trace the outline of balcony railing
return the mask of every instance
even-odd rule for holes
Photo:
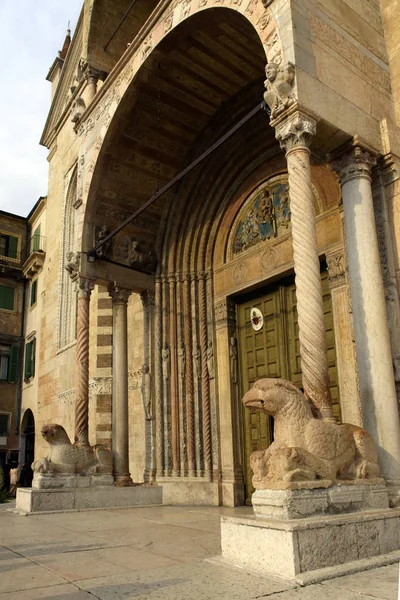
[[[46,236],[33,235],[24,248],[21,253],[20,261],[21,267],[25,277],[32,278],[37,273],[44,263],[46,247]]]

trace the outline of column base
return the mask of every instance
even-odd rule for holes
[[[135,485],[131,478],[130,474],[129,473],[127,474],[117,475],[116,473],[114,476],[115,486],[118,487],[126,487],[133,486]]]

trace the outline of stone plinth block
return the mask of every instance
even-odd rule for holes
[[[341,565],[335,575],[370,568],[372,564],[364,559],[378,558],[382,555],[388,555],[400,549],[400,509],[384,509],[380,510],[362,511],[351,514],[288,520],[262,519],[254,515],[246,518],[222,517],[221,530],[222,561],[241,567],[301,583],[325,579],[327,569]],[[395,553],[398,561],[400,553]],[[388,557],[388,562],[394,562]]]
[[[17,490],[16,510],[26,513],[33,513],[54,511],[83,510],[98,508],[112,508],[162,504],[162,488],[158,486],[144,486],[137,486],[120,488],[112,486],[80,487],[52,489],[39,489],[21,488]]]
[[[77,475],[73,474],[69,475],[61,475],[41,474],[35,473],[32,485],[32,489],[46,489],[83,488],[105,486],[114,486],[114,479],[112,475],[101,474],[95,475]]]
[[[351,484],[335,485],[328,488],[288,490],[257,490],[252,497],[252,503],[255,515],[264,518],[272,518],[288,520],[321,515],[333,515],[373,509],[383,509],[388,508],[389,504],[387,488],[383,480],[378,480],[374,483],[365,480],[357,484]]]

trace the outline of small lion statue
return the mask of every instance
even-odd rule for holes
[[[257,409],[274,418],[274,441],[267,449],[253,452],[250,458],[250,465],[253,471],[253,486],[257,489],[289,489],[292,482],[307,482],[306,487],[313,481],[324,480],[324,487],[340,480],[375,479],[379,476],[379,470],[376,447],[372,438],[366,430],[350,424],[337,424],[314,418],[309,403],[301,391],[289,381],[272,378],[257,380],[254,385],[245,395],[242,400],[245,407]]]
[[[44,424],[41,430],[41,434],[49,445],[49,451],[47,457],[36,461],[32,464],[32,468],[35,473],[54,475],[78,474],[81,475],[104,474],[112,474],[112,455],[111,451],[102,445],[82,447],[71,443],[69,438],[64,428],[58,424]]]

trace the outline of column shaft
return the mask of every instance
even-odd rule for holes
[[[361,402],[364,426],[374,437],[377,444],[381,473],[386,479],[400,479],[400,432],[389,334],[372,196],[370,169],[371,165],[371,156],[356,146],[341,162],[336,164],[340,174],[342,189],[348,262],[353,310],[354,327]]]
[[[113,433],[112,438],[113,460],[115,482],[117,486],[126,486],[132,484],[129,469],[129,426],[128,403],[128,356],[127,333],[127,303],[130,291],[114,285],[109,288],[113,303],[113,389],[112,402],[113,406],[112,417],[112,425]]]
[[[90,279],[79,278],[78,283],[79,289],[78,294],[77,317],[76,367],[76,393],[75,416],[75,442],[80,445],[86,446],[89,444],[88,437],[89,406],[89,331],[90,325],[89,321],[90,295],[95,283]]]
[[[311,176],[309,143],[315,132],[316,122],[300,113],[296,113],[276,128],[276,136],[286,151],[289,185],[294,263],[302,375],[303,386],[305,394],[320,411],[324,419],[333,419],[329,381],[322,293],[320,274],[320,265],[318,253],[315,222],[315,214]]]

